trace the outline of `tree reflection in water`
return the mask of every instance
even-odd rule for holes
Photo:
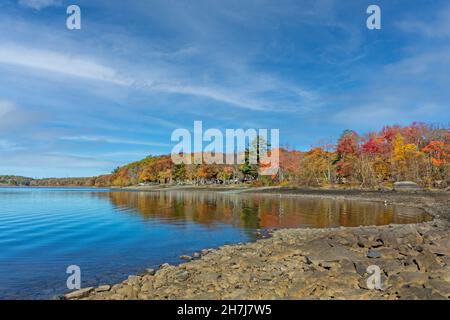
[[[422,209],[392,205],[384,205],[384,203],[312,198],[303,198],[292,196],[240,194],[226,194],[220,193],[172,191],[166,192],[133,192],[114,191],[107,193],[97,193],[98,197],[108,197],[113,205],[128,211],[131,209],[138,213],[145,219],[159,219],[169,223],[173,221],[182,222],[193,222],[212,227],[217,223],[223,223],[247,229],[312,227],[316,228],[346,226],[377,225],[415,223],[428,220],[430,218]]]

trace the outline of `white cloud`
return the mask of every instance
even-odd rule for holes
[[[8,114],[15,109],[15,106],[11,103],[7,101],[0,101],[0,122],[2,118],[6,117],[7,113]]]
[[[429,19],[426,21],[415,18],[402,21],[398,22],[397,25],[401,30],[406,32],[423,35],[428,38],[446,38],[450,37],[450,6],[440,9],[431,20]]]
[[[70,76],[108,82],[121,85],[128,84],[125,80],[120,78],[117,73],[113,68],[103,65],[89,58],[85,58],[47,50],[41,50],[28,47],[14,45],[0,44],[0,63],[20,66],[64,74]]]
[[[131,140],[117,138],[104,136],[84,135],[80,135],[78,136],[64,136],[60,137],[60,140],[72,141],[89,142],[96,142],[114,144],[125,144],[132,145],[155,146],[162,146],[160,147],[170,146],[170,144],[159,143],[153,142],[147,142],[143,141]]]
[[[19,0],[18,2],[20,6],[27,7],[38,10],[48,7],[61,5],[61,0]]]

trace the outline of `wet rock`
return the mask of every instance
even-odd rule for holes
[[[192,259],[192,257],[188,255],[182,255],[181,254],[180,259],[187,261],[193,260]]]

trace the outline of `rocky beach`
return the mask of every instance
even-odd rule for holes
[[[149,270],[143,274],[131,276],[120,284],[86,288],[66,294],[63,299],[74,300],[83,299],[108,300],[137,299],[386,299],[390,300],[405,299],[450,299],[450,193],[423,191],[412,192],[308,189],[265,188],[261,190],[246,190],[242,192],[275,193],[295,197],[313,197],[368,201],[379,201],[422,208],[432,217],[431,221],[416,224],[358,227],[345,227],[322,229],[282,229],[269,232],[270,236],[251,243],[228,245],[215,249],[208,249],[181,258],[185,262],[178,265],[162,264],[158,270]],[[371,277],[373,268],[380,268],[380,287],[371,288],[367,280]]]

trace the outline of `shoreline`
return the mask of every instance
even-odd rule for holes
[[[434,218],[430,221],[416,224],[356,227],[281,229],[274,231],[271,237],[242,244],[225,245],[218,248],[203,250],[199,258],[174,266],[163,263],[158,270],[131,277],[118,284],[86,288],[65,295],[64,299],[273,299],[450,299],[450,193],[445,191],[419,191],[411,192],[332,189],[266,188],[252,188],[225,190],[206,188],[184,188],[125,189],[131,191],[185,191],[244,192],[261,194],[327,198],[366,201],[387,201],[391,204],[412,206],[422,208]],[[382,290],[371,290],[367,289],[368,265],[378,265],[381,271]]]

